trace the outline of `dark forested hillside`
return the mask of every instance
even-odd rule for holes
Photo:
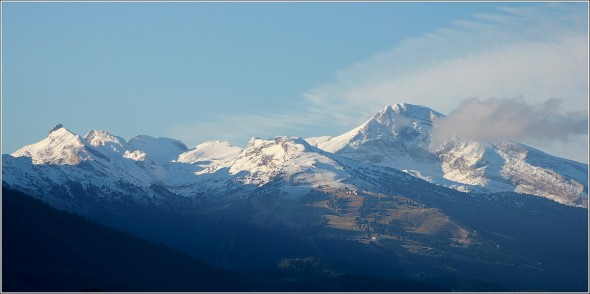
[[[243,290],[244,286],[237,281],[236,275],[213,267],[170,249],[113,230],[94,223],[82,217],[66,212],[56,210],[41,202],[19,192],[3,189],[2,202],[3,224],[3,291],[71,291],[94,290],[117,291],[172,291]]]
[[[214,267],[171,249],[108,228],[71,213],[57,210],[38,200],[16,191],[2,188],[2,269],[3,291],[13,292],[50,291],[436,291],[445,289],[408,279],[390,279],[351,274],[339,275],[317,274],[316,270],[300,269],[298,265],[291,262],[287,271],[284,264],[273,271],[255,272],[235,272]]]

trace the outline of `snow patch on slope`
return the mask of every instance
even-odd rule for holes
[[[133,138],[128,141],[128,150],[139,150],[145,154],[145,157],[158,162],[170,162],[178,157],[182,153],[187,151],[189,149],[181,141],[173,139],[160,137],[156,138],[144,135],[140,135]]]
[[[230,142],[216,141],[209,141],[198,145],[193,149],[183,153],[179,155],[176,161],[179,162],[192,164],[197,162],[212,161],[222,161],[234,159],[236,157],[242,152],[242,148],[234,146]]]
[[[136,161],[144,161],[145,159],[146,154],[143,152],[139,150],[136,150],[132,152],[129,152],[127,149],[122,157]]]

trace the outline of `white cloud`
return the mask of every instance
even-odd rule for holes
[[[476,97],[482,99],[519,97],[528,104],[539,104],[551,98],[560,98],[564,111],[588,111],[588,21],[587,6],[570,3],[538,3],[525,7],[500,7],[496,13],[475,14],[473,20],[457,20],[449,28],[440,28],[429,34],[405,40],[386,52],[382,52],[337,72],[333,83],[320,85],[303,93],[304,100],[303,111],[294,111],[265,116],[245,114],[234,116],[222,116],[211,122],[197,122],[173,127],[170,132],[184,140],[207,139],[221,139],[243,142],[252,136],[268,137],[270,133],[306,136],[310,134],[310,129],[349,130],[386,105],[401,102],[425,105],[443,113],[448,113],[460,105],[463,100]],[[586,140],[573,140],[569,142],[553,142],[549,137],[542,140],[529,140],[535,147],[552,154],[580,161],[587,162],[586,152],[573,153],[559,148],[565,144],[572,144],[570,150],[588,150],[587,137],[585,133]],[[324,135],[339,135],[335,132]]]
[[[462,99],[474,97],[506,97],[522,96],[526,99],[542,101],[554,97],[564,99],[566,107],[583,107],[587,106],[588,50],[588,39],[586,25],[581,29],[575,26],[585,14],[573,12],[555,16],[556,12],[564,9],[558,5],[548,5],[532,9],[503,8],[509,13],[495,15],[489,14],[476,15],[477,21],[455,21],[454,28],[440,29],[434,33],[408,40],[386,53],[381,53],[338,73],[336,83],[316,87],[305,94],[308,100],[319,105],[343,105],[345,109],[371,108],[376,109],[395,102],[407,102],[427,105],[445,113],[456,107]]]
[[[405,41],[388,52],[377,54],[363,62],[355,64],[337,74],[335,83],[317,86],[304,94],[308,102],[320,108],[329,107],[341,117],[350,117],[351,126],[358,113],[370,113],[388,104],[403,102],[425,105],[443,113],[447,113],[459,106],[460,102],[469,98],[478,97],[482,99],[520,97],[529,104],[541,103],[551,98],[558,98],[563,101],[563,111],[588,110],[588,51],[587,10],[565,4],[551,3],[524,8],[500,8],[497,14],[477,14],[474,21],[455,21],[451,28],[442,28],[433,33]],[[536,141],[536,147],[553,154],[587,162],[586,152],[576,154],[554,147],[560,144],[550,144],[551,139],[546,138],[542,141]],[[578,140],[571,144],[582,144],[575,150],[587,150],[587,144]]]
[[[564,112],[561,108],[562,101],[556,98],[550,99],[540,104],[528,104],[521,98],[501,99],[492,99],[482,100],[474,98],[463,101],[459,107],[451,112],[447,117],[438,119],[435,123],[432,136],[434,144],[443,143],[450,138],[479,141],[494,142],[501,140],[552,140],[567,141],[573,136],[588,133],[588,118],[585,111],[578,111]]]

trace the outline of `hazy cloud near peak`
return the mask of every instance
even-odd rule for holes
[[[554,140],[565,140],[574,135],[587,134],[588,130],[588,115],[586,111],[563,111],[561,106],[562,100],[556,98],[548,99],[542,103],[530,104],[521,98],[500,99],[496,98],[481,100],[477,98],[472,98],[464,101],[446,117],[437,120],[434,126],[432,138],[435,145],[451,139],[493,142],[506,139],[515,140],[547,139]]]
[[[500,4],[497,13],[475,14],[473,20],[456,20],[451,27],[437,29],[431,33],[403,41],[387,52],[382,52],[338,72],[333,83],[320,85],[305,92],[304,96],[309,104],[318,109],[326,109],[338,114],[335,120],[342,124],[347,116],[350,125],[359,124],[359,116],[366,117],[385,105],[402,102],[424,105],[443,113],[449,113],[466,99],[476,97],[480,99],[522,97],[520,101],[512,99],[500,100],[471,100],[474,108],[477,101],[484,107],[492,101],[501,101],[505,105],[521,106],[521,111],[533,110],[539,117],[537,122],[543,129],[530,125],[532,117],[521,118],[520,122],[528,125],[517,128],[514,121],[497,120],[489,135],[468,134],[468,129],[458,135],[489,140],[498,139],[502,137],[527,140],[538,144],[533,146],[555,155],[587,162],[587,130],[580,133],[580,128],[587,119],[587,114],[578,110],[588,110],[588,14],[586,9],[564,3],[539,3],[528,7],[504,7]],[[577,133],[576,140],[571,140],[572,149],[586,151],[573,153],[557,147],[556,141],[569,140],[571,132]],[[543,106],[547,99],[558,97],[560,107],[553,109],[548,106]],[[510,124],[514,133],[510,133],[501,127],[501,123]],[[444,129],[438,134],[449,135]],[[580,140],[579,136],[585,136],[586,140]],[[550,105],[558,100],[549,100]]]
[[[303,100],[299,109],[264,117],[241,113],[238,130],[234,119],[221,118],[205,125],[226,135],[227,140],[244,140],[245,132],[255,136],[271,137],[277,134],[294,133],[301,137],[318,135],[319,130],[332,130],[321,134],[335,136],[354,128],[386,105],[403,102],[424,105],[442,113],[449,113],[469,97],[480,97],[463,103],[456,115],[469,106],[481,111],[495,103],[521,107],[524,117],[510,121],[505,116],[496,121],[491,116],[486,123],[495,123],[487,135],[470,134],[468,130],[460,131],[457,135],[490,140],[506,136],[515,139],[528,138],[537,143],[533,146],[555,155],[587,162],[586,152],[568,152],[556,147],[571,137],[560,131],[566,128],[578,135],[571,141],[576,150],[587,150],[587,133],[580,132],[583,113],[578,110],[588,109],[588,11],[570,3],[540,3],[525,7],[506,7],[499,3],[497,13],[475,14],[472,19],[455,21],[450,27],[439,28],[428,34],[392,43],[392,50],[377,53],[335,73],[333,82],[319,85],[302,92]],[[202,122],[176,127],[173,133],[182,133],[184,138],[195,138],[204,128]],[[538,115],[536,123],[544,129],[537,128],[528,114],[529,109]],[[261,126],[257,133],[246,129],[241,130],[243,126]],[[552,97],[561,98],[558,109],[545,104],[558,103]],[[439,135],[450,136],[449,129],[439,129]],[[481,100],[491,98],[523,97],[519,99]],[[510,125],[513,133],[508,132],[501,124]],[[515,123],[527,124],[516,129]]]

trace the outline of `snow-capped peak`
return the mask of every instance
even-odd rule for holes
[[[513,191],[529,193],[546,197],[565,204],[587,206],[587,166],[573,162],[569,162],[537,152],[531,152],[534,156],[527,155],[532,149],[523,145],[505,143],[493,145],[475,142],[460,142],[450,141],[435,148],[431,146],[432,128],[437,119],[445,116],[427,107],[403,103],[386,106],[363,124],[337,137],[320,137],[307,139],[313,144],[321,149],[362,162],[398,169],[413,175],[421,174],[421,178],[451,187],[466,190],[490,192]]]
[[[236,173],[243,170],[254,171],[264,171],[271,170],[294,158],[305,151],[305,145],[299,144],[287,137],[277,137],[274,139],[267,140],[256,138],[252,138],[242,153],[230,169],[230,173]]]
[[[49,134],[50,134],[55,131],[60,129],[64,127],[63,126],[60,122],[60,124],[58,124],[53,127],[52,128],[49,132]]]
[[[256,138],[252,138],[243,152],[244,155],[257,154],[265,154],[266,156],[270,156],[277,159],[281,158],[284,161],[303,152],[312,150],[308,142],[298,137],[292,137],[278,136],[273,139],[267,140]]]
[[[105,131],[99,130],[91,130],[83,138],[92,146],[97,147],[106,146],[110,147],[113,151],[117,152],[121,152],[125,151],[127,142],[123,138],[116,136],[114,136]]]
[[[266,140],[257,138],[252,138],[245,149],[234,161],[229,164],[229,173],[233,175],[241,175],[246,172],[244,176],[239,176],[238,180],[245,184],[253,184],[258,186],[262,186],[278,177],[289,180],[289,182],[312,186],[316,186],[322,183],[331,183],[336,186],[343,185],[339,182],[347,176],[340,165],[329,158],[321,154],[306,141],[298,137],[288,137],[280,136],[273,139]]]
[[[60,124],[57,124],[51,131],[47,137],[37,143],[25,146],[10,155],[14,157],[30,157],[33,164],[60,164],[75,165],[84,160],[92,158],[85,148],[85,145],[79,136],[71,132]]]
[[[372,117],[358,127],[337,137],[327,139],[310,138],[310,142],[316,143],[318,148],[331,152],[338,152],[347,148],[358,149],[361,145],[388,142],[389,145],[399,145],[405,148],[416,149],[420,149],[428,148],[430,140],[430,131],[435,120],[443,115],[427,107],[413,104],[402,103],[387,106],[378,112]]]
[[[405,103],[400,103],[396,104],[389,105],[384,108],[375,115],[371,120],[376,120],[382,123],[390,123],[402,117],[431,123],[439,117],[444,116],[442,114],[422,105],[417,105]]]
[[[60,124],[59,124],[55,126],[54,126],[50,132],[48,134],[48,138],[53,138],[66,137],[70,137],[77,136],[77,135],[67,129]]]

